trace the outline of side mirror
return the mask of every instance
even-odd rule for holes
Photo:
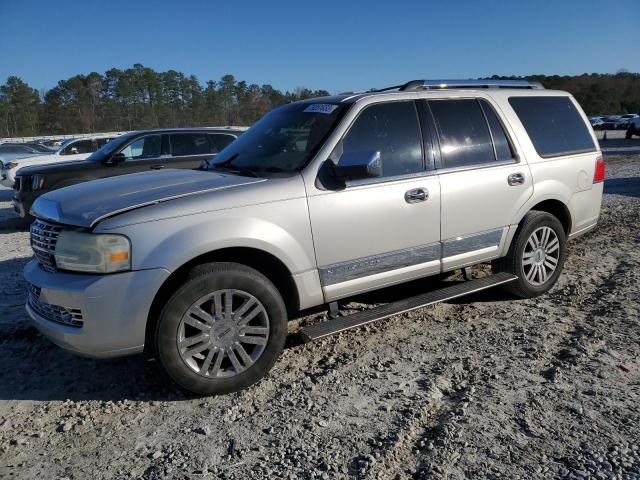
[[[383,175],[381,156],[380,151],[359,151],[357,152],[348,152],[343,154],[335,167],[335,173],[341,177],[353,180],[379,177]]]
[[[115,166],[125,161],[126,158],[124,153],[120,152],[119,153],[115,153],[110,159],[110,164]]]

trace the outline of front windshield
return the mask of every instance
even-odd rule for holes
[[[106,158],[110,156],[113,152],[126,143],[133,137],[137,135],[137,132],[132,132],[127,134],[122,135],[114,139],[109,141],[100,148],[91,154],[87,159],[88,161],[95,160],[101,161]]]
[[[290,173],[299,171],[309,162],[347,110],[349,105],[340,104],[300,102],[287,105],[273,110],[208,162],[210,168],[234,167],[245,170],[251,170],[254,174],[269,173]]]

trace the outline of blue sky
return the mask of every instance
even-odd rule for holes
[[[293,89],[300,86],[337,92],[387,86],[418,78],[468,78],[496,74],[550,74],[611,73],[623,68],[640,73],[640,0],[472,1],[377,1],[355,2],[326,0],[318,1],[183,1],[0,0],[0,84],[10,75],[17,75],[37,89],[54,87],[57,81],[79,73],[103,72],[112,67],[127,68],[138,62],[158,70],[174,69],[197,76],[201,82],[230,73],[250,83],[269,83],[279,89]]]

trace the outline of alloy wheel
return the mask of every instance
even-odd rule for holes
[[[197,374],[209,378],[227,378],[235,376],[245,371],[255,363],[265,350],[269,337],[269,317],[264,307],[256,297],[245,291],[234,289],[224,289],[215,291],[200,298],[185,312],[180,322],[176,341],[179,354],[184,363]]]
[[[540,286],[546,283],[553,275],[559,263],[560,251],[560,243],[557,235],[553,229],[546,226],[538,228],[532,232],[526,243],[522,258],[522,265],[525,278],[528,283],[535,286]]]

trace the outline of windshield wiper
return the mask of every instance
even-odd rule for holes
[[[258,178],[258,175],[252,170],[248,168],[233,164],[232,162],[238,157],[239,153],[236,153],[230,157],[226,160],[220,163],[213,163],[212,168],[223,167],[221,168],[231,170],[236,171],[247,176]]]

